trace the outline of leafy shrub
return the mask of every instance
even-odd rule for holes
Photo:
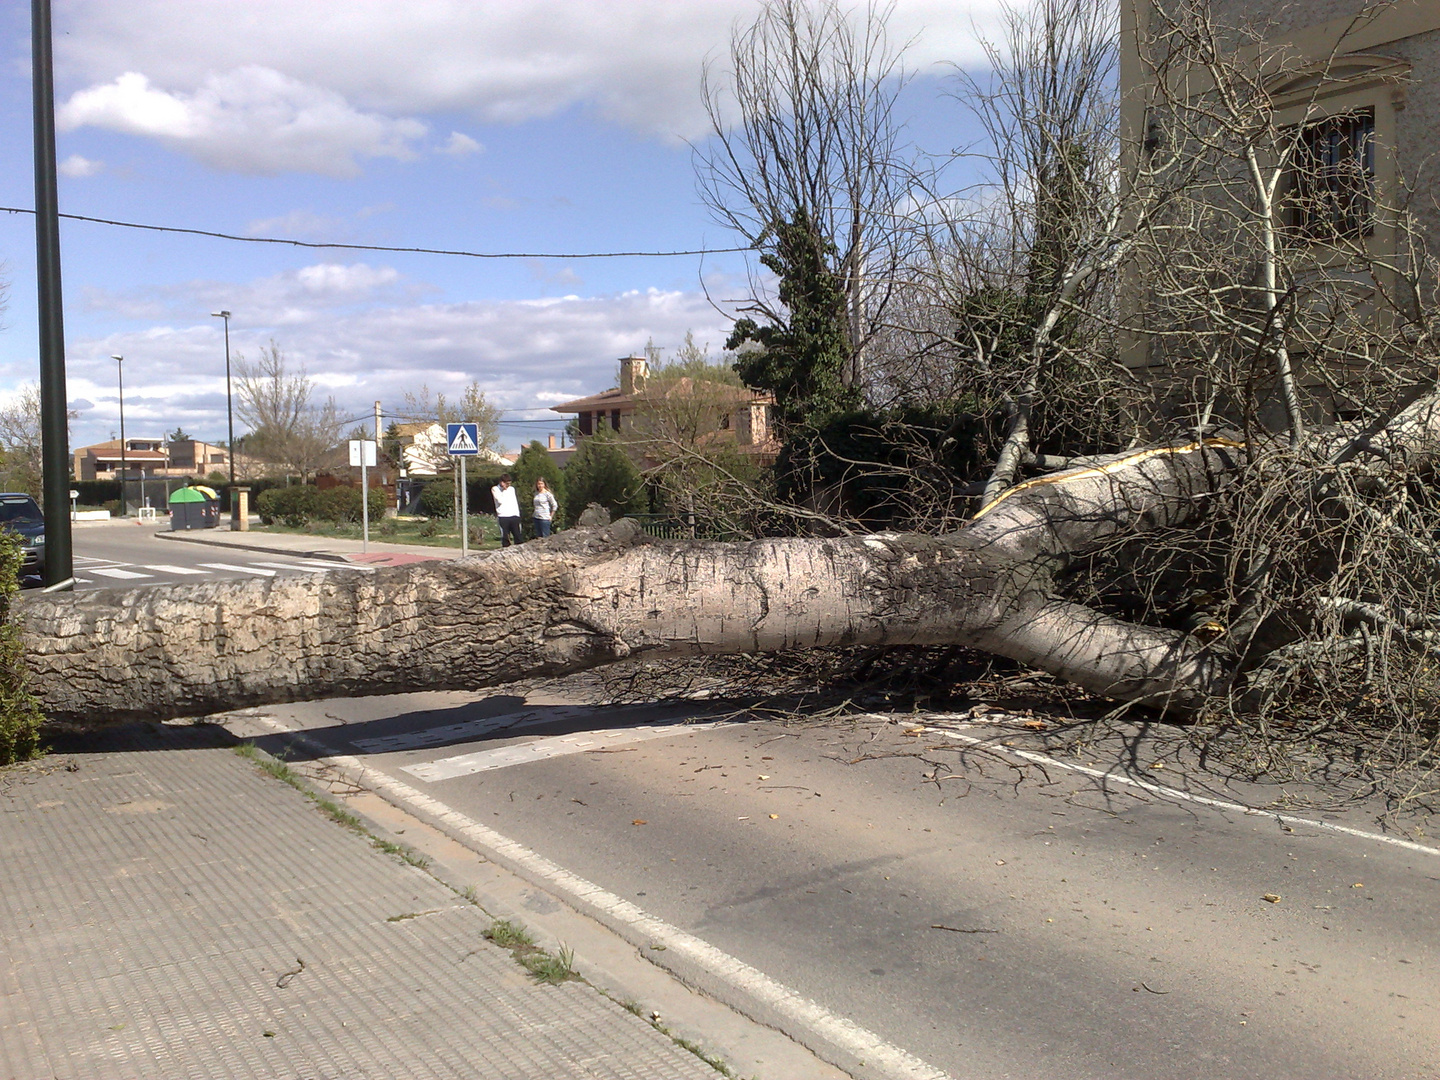
[[[18,588],[17,576],[23,560],[21,541],[12,533],[0,531],[0,766],[28,759],[39,753],[39,732],[43,716],[38,700],[28,688],[20,628],[13,619],[13,604]]]
[[[423,487],[419,500],[419,509],[422,514],[430,518],[449,518],[454,516],[455,485],[453,481],[448,479],[429,482]]]
[[[322,494],[313,486],[305,485],[270,489],[261,493],[256,500],[256,509],[264,525],[278,523],[287,527],[300,528],[321,516]]]
[[[322,520],[339,524],[353,524],[361,521],[364,510],[363,494],[358,488],[336,487],[320,493],[319,516]],[[384,518],[385,498],[383,489],[372,489],[369,504],[369,520],[373,524]]]

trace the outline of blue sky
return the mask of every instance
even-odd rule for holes
[[[753,18],[757,0],[512,0],[502,3],[467,0],[246,0],[54,0],[61,212],[258,236],[486,251],[586,252],[734,246],[696,199],[689,141],[705,138],[699,74],[707,57],[722,59],[732,24]],[[392,253],[328,251],[155,234],[78,222],[61,223],[69,389],[75,446],[110,437],[119,425],[113,353],[125,355],[126,434],[160,434],[181,426],[198,438],[224,438],[224,351],[217,308],[230,309],[233,351],[252,358],[271,339],[352,417],[370,413],[374,400],[399,413],[407,389],[457,394],[474,379],[505,412],[508,447],[564,426],[545,406],[611,386],[617,359],[653,342],[668,351],[690,330],[717,352],[729,329],[727,302],[744,294],[743,257],[478,260]],[[949,64],[978,62],[977,32],[994,33],[994,0],[899,0],[889,23],[896,39],[913,39],[907,64],[917,75],[902,98],[912,140],[925,151],[943,151],[975,137],[964,111],[950,98]],[[33,206],[28,4],[0,5],[0,206]],[[37,378],[33,217],[0,212],[0,256],[10,285],[0,338],[0,395]]]

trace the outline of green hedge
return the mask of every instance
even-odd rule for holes
[[[320,519],[338,524],[360,523],[365,512],[365,505],[362,493],[358,488],[337,487],[325,491],[320,494],[318,515]],[[379,488],[372,488],[368,506],[368,517],[371,524],[384,520],[386,506],[385,492]]]
[[[315,486],[303,485],[287,487],[276,487],[263,491],[255,500],[256,511],[260,515],[262,523],[267,525],[277,523],[294,528],[302,527],[321,516],[322,494]]]

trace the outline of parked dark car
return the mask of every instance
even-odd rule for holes
[[[31,495],[24,493],[0,493],[0,527],[19,535],[23,541],[23,559],[19,577],[38,576],[42,574],[44,558],[45,528],[42,510]]]

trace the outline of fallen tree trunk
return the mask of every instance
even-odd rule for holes
[[[1053,584],[1072,556],[1113,538],[1198,522],[1247,461],[1243,446],[1215,438],[1179,446],[1151,448],[1009,488],[961,531],[941,537],[887,534],[838,539],[786,538],[734,544],[658,541],[625,520],[603,531],[578,531],[488,555],[356,574],[301,576],[28,598],[19,611],[33,683],[51,719],[86,722],[183,716],[286,701],[439,689],[476,689],[530,676],[577,671],[639,654],[683,655],[785,650],[820,646],[965,644],[1040,668],[1100,694],[1189,714],[1233,678],[1232,658],[1182,632],[1128,623],[1056,597]],[[1438,424],[1435,396],[1427,395],[1365,441],[1367,454],[1388,439],[1387,455],[1429,453]],[[1355,438],[1323,432],[1326,459],[1340,461]]]
[[[888,534],[840,539],[789,538],[736,544],[657,541],[624,520],[604,531],[578,532],[480,557],[379,570],[373,574],[297,576],[89,592],[29,599],[21,612],[33,683],[51,719],[97,721],[194,715],[244,706],[338,696],[482,687],[530,676],[583,669],[641,653],[672,655],[780,650],[830,645],[965,644],[1018,659],[1110,696],[1191,708],[1222,674],[1198,643],[1178,633],[1127,624],[1051,597],[1052,578],[1068,554],[1112,532],[1173,525],[1195,516],[1236,462],[1228,447],[1197,444],[1148,452],[1016,490],[966,529],[945,537]]]

